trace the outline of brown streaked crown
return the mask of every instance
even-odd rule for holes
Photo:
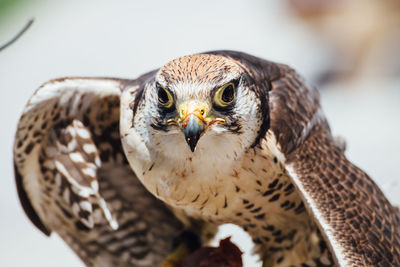
[[[234,62],[223,56],[204,54],[198,54],[186,56],[172,60],[161,68],[158,74],[159,79],[163,80],[167,83],[175,83],[191,81],[201,83],[210,83],[219,84],[229,73],[231,77],[238,76],[241,71],[240,67]]]

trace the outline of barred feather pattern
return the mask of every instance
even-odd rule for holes
[[[125,159],[120,142],[119,131],[119,96],[121,88],[125,85],[125,80],[66,78],[52,81],[39,88],[26,107],[18,126],[14,151],[14,158],[17,184],[21,200],[26,212],[37,227],[47,234],[54,232],[59,234],[88,266],[157,266],[173,249],[173,240],[183,231],[183,226],[163,203],[156,199],[143,187],[129,167]]]

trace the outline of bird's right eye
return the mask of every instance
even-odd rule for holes
[[[162,106],[167,109],[171,108],[173,104],[173,97],[170,91],[167,89],[159,85],[157,85],[158,95],[158,103]]]

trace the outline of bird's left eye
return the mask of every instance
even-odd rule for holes
[[[214,102],[217,106],[222,107],[226,107],[232,103],[234,101],[236,92],[235,91],[235,85],[233,82],[229,82],[217,90],[214,96]]]
[[[173,97],[170,91],[166,89],[161,86],[157,86],[158,94],[158,100],[159,104],[163,106],[163,107],[168,109],[172,107],[173,103]]]

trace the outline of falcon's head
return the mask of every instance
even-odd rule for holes
[[[176,59],[163,66],[154,76],[144,83],[140,98],[132,99],[140,102],[130,106],[135,109],[134,120],[140,117],[140,121],[133,123],[133,127],[137,128],[148,145],[169,154],[175,151],[181,154],[195,153],[192,156],[200,151],[212,151],[220,149],[224,150],[234,147],[246,148],[252,145],[255,141],[261,122],[259,106],[260,102],[251,86],[248,76],[239,63],[226,57],[208,54],[197,54]],[[185,144],[185,149],[181,144]]]
[[[152,136],[160,136],[159,142],[168,141],[163,138],[169,135],[179,143],[185,141],[193,154],[196,150],[219,149],[225,149],[219,145],[231,145],[236,147],[238,142],[244,147],[248,147],[253,142],[259,127],[258,123],[257,97],[250,89],[243,71],[237,63],[224,57],[213,55],[201,54],[175,59],[167,64],[159,70],[154,79],[147,87],[145,96],[150,106],[149,125],[152,129],[150,132]],[[172,149],[176,149],[176,144],[164,144]]]

